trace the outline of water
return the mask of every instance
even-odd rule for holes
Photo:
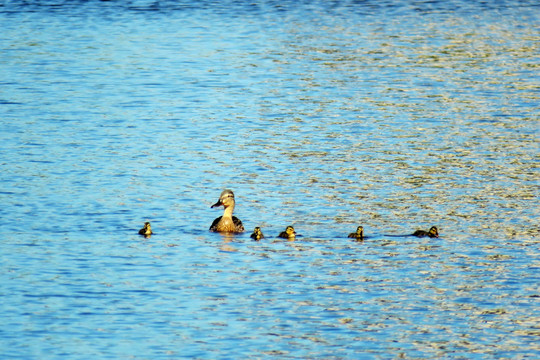
[[[2,240],[0,244],[1,357],[6,359],[55,358],[219,358],[288,359],[415,358],[540,358],[538,181],[539,47],[540,10],[535,1],[250,2],[63,2],[41,1],[0,4],[0,139]],[[225,187],[236,192],[237,214],[249,232],[231,238],[206,231],[220,211],[210,208]],[[440,239],[399,236],[433,225],[439,226]],[[275,236],[291,223],[302,236],[294,242],[276,241]],[[345,236],[363,224],[368,239],[358,243]],[[150,221],[156,234],[147,240],[136,234],[145,221]],[[254,226],[261,226],[267,238],[257,243],[248,237]]]

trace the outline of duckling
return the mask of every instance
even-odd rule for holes
[[[348,234],[348,238],[354,238],[358,240],[363,240],[364,238],[363,232],[363,228],[362,226],[358,226],[356,232]]]
[[[214,232],[233,233],[239,233],[244,232],[244,227],[242,223],[239,219],[232,215],[234,210],[235,205],[234,194],[231,190],[227,189],[221,193],[219,200],[210,208],[224,206],[224,211],[223,215],[215,219],[211,225],[209,230]]]
[[[282,232],[277,236],[280,238],[288,239],[290,240],[294,240],[296,236],[296,233],[293,226],[287,226],[286,230]]]
[[[437,227],[433,226],[428,230],[430,231],[427,232],[423,230],[417,230],[411,235],[415,236],[420,237],[425,237],[427,236],[431,238],[437,237],[438,238],[439,236]]]
[[[152,233],[152,231],[151,227],[150,222],[145,222],[144,226],[143,228],[139,230],[138,234],[143,235],[146,237],[151,235]]]
[[[260,227],[255,227],[253,232],[250,237],[255,240],[257,241],[263,238],[264,238],[264,236],[262,232]]]

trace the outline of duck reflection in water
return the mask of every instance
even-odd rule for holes
[[[293,226],[287,226],[286,230],[282,232],[277,236],[280,238],[282,238],[287,239],[291,241],[295,240],[296,236],[296,233]]]
[[[348,238],[353,238],[357,240],[358,241],[363,241],[364,239],[363,228],[362,226],[358,226],[356,230],[356,232],[350,233],[348,236]]]
[[[223,215],[215,219],[210,227],[209,231],[224,233],[239,233],[244,232],[244,227],[241,221],[237,217],[233,216],[234,206],[235,208],[235,201],[234,194],[231,190],[227,189],[221,193],[218,201],[213,205],[212,204],[211,208],[222,206],[224,207],[224,211]]]
[[[439,237],[438,230],[436,226],[432,226],[429,230],[429,231],[420,230],[416,230],[412,235],[414,236],[421,237],[425,237],[427,236],[431,238],[437,238]]]
[[[255,227],[253,232],[250,237],[255,240],[257,241],[263,238],[264,238],[264,236],[260,227]]]
[[[141,229],[140,229],[138,233],[146,238],[148,238],[153,234],[152,231],[150,222],[145,222],[144,227]]]

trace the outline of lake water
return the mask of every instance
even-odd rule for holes
[[[392,359],[540,359],[540,233],[539,220],[540,8],[537,1],[177,1],[42,1],[0,3],[0,188],[2,231],[0,246],[0,357],[4,359]],[[236,214],[248,229],[243,235],[225,236],[207,231],[211,223],[223,210],[209,209],[226,187],[236,192]],[[434,225],[439,228],[439,239],[402,236]],[[276,235],[291,224],[300,236],[293,242],[276,240]],[[346,237],[361,224],[368,239],[360,243]],[[156,234],[146,239],[136,233],[149,220]],[[249,236],[254,226],[261,226],[266,238],[256,243]]]

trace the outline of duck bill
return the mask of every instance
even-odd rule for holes
[[[222,205],[223,205],[221,201],[222,200],[218,200],[218,202],[217,202],[211,206],[211,208],[218,207]]]

